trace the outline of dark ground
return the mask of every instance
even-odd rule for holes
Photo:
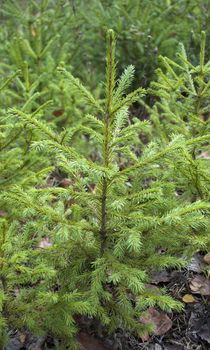
[[[81,349],[88,350],[210,350],[210,282],[201,272],[203,262],[202,261],[203,257],[198,253],[187,270],[181,271],[164,271],[154,274],[152,281],[153,287],[166,287],[169,293],[179,300],[185,300],[184,296],[188,295],[186,302],[184,302],[184,310],[178,313],[176,312],[166,315],[165,313],[159,314],[160,317],[158,325],[161,335],[152,335],[145,341],[138,339],[131,334],[119,329],[113,336],[108,336],[105,332],[102,327],[98,327],[93,319],[84,318],[79,320],[79,324],[80,332],[78,336],[78,340],[81,345]],[[4,350],[39,350],[56,349],[52,339],[48,337],[42,338],[37,338],[27,333],[11,332],[11,340]],[[158,309],[154,312],[158,313]],[[166,328],[164,323],[167,323]],[[169,328],[169,330],[165,332]]]

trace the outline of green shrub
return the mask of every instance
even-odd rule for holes
[[[154,126],[153,131],[154,137],[161,138],[162,144],[166,144],[170,141],[172,133],[183,134],[187,140],[194,137],[206,140],[203,144],[197,143],[192,146],[189,153],[183,153],[179,162],[173,164],[172,177],[178,175],[178,187],[184,197],[194,201],[198,199],[209,199],[209,161],[205,156],[205,152],[209,152],[209,124],[210,90],[209,80],[210,78],[210,60],[205,64],[205,33],[203,32],[201,46],[200,57],[200,61],[198,65],[193,65],[188,59],[183,45],[180,46],[179,59],[177,63],[171,60],[166,57],[162,57],[162,63],[163,69],[157,69],[158,81],[151,84],[150,94],[157,99],[153,107],[147,109],[151,114],[151,120]]]
[[[65,111],[59,118],[59,122],[65,122],[71,114],[75,116],[76,109],[75,102],[70,90],[68,90],[68,94],[63,93],[63,80],[58,85],[54,75],[56,67],[61,60],[65,63],[66,68],[70,68],[77,73],[78,77],[93,89],[99,88],[98,81],[103,81],[105,40],[107,28],[113,28],[117,34],[118,42],[117,60],[120,62],[118,68],[121,73],[128,63],[136,66],[135,86],[148,86],[154,77],[154,70],[158,65],[158,56],[161,54],[173,59],[177,50],[178,43],[182,41],[190,57],[195,64],[199,53],[200,31],[205,30],[209,41],[209,22],[210,14],[208,0],[155,0],[151,1],[145,0],[92,0],[87,2],[76,0],[70,2],[66,0],[53,1],[49,0],[28,1],[24,0],[7,0],[2,3],[2,19],[4,26],[1,35],[1,46],[0,55],[3,63],[22,67],[24,60],[29,63],[31,74],[31,81],[39,85],[39,92],[44,94],[43,98],[53,98],[55,111]],[[71,97],[71,104],[68,102]]]
[[[12,187],[19,185],[24,189],[33,186],[43,178],[49,172],[50,167],[44,170],[44,165],[47,165],[47,159],[40,159],[34,151],[30,150],[31,138],[36,136],[30,130],[26,130],[26,125],[14,118],[8,116],[4,107],[10,101],[11,93],[17,81],[19,72],[16,72],[7,79],[2,85],[0,89],[1,113],[0,133],[1,137],[0,148],[0,159],[1,163],[0,170],[1,173],[0,184],[0,279],[1,283],[0,302],[1,313],[0,318],[0,345],[2,349],[7,337],[8,325],[13,326],[15,320],[15,326],[18,326],[19,312],[24,314],[22,319],[27,320],[27,327],[33,318],[31,315],[34,299],[37,292],[34,286],[43,276],[45,272],[45,266],[43,261],[37,257],[37,254],[28,243],[27,237],[18,233],[21,225],[15,219],[12,213],[13,209],[5,199],[5,197]],[[26,110],[30,111],[30,100],[28,103],[23,105],[23,111],[28,106]],[[48,277],[52,273],[47,265]],[[44,283],[49,287],[49,280]],[[42,285],[40,290],[44,289],[44,285]]]
[[[205,197],[200,200],[175,195],[179,182],[179,176],[175,176],[172,171],[171,163],[183,164],[186,157],[192,157],[192,147],[199,149],[209,140],[209,135],[201,134],[186,135],[175,129],[175,134],[165,139],[155,140],[152,127],[149,121],[141,121],[129,115],[129,108],[135,101],[139,101],[146,91],[140,88],[130,93],[126,94],[134,76],[134,66],[128,66],[118,80],[116,79],[115,42],[113,31],[109,30],[107,36],[107,62],[105,92],[103,99],[96,99],[82,83],[64,68],[58,68],[63,78],[73,86],[95,113],[83,115],[76,127],[70,127],[61,133],[53,131],[40,117],[45,111],[46,105],[38,109],[36,113],[29,113],[13,108],[10,115],[17,118],[29,129],[40,135],[40,139],[34,141],[33,148],[50,155],[57,167],[61,169],[70,180],[69,187],[65,188],[40,186],[24,191],[20,186],[9,190],[5,197],[12,208],[13,217],[22,221],[18,233],[23,240],[27,237],[28,243],[32,250],[34,243],[46,238],[53,244],[44,251],[45,262],[54,272],[51,284],[51,276],[45,268],[46,278],[43,288],[41,279],[37,285],[37,300],[33,309],[35,321],[41,304],[43,313],[39,316],[39,324],[31,322],[21,323],[33,331],[46,331],[56,336],[66,345],[70,344],[76,331],[73,316],[84,314],[96,318],[111,332],[120,327],[128,329],[139,335],[151,330],[151,326],[139,322],[140,313],[149,306],[157,306],[168,311],[181,308],[181,304],[165,294],[165,291],[155,291],[147,286],[151,271],[171,267],[183,267],[187,262],[186,254],[189,249],[193,252],[200,248],[199,240],[203,238],[203,249],[206,247],[207,213],[209,209],[209,203],[205,201]],[[75,134],[80,134],[87,145],[92,141],[94,145],[94,156],[81,150],[81,144],[70,143]],[[193,171],[194,164],[189,163],[188,170]],[[167,81],[162,83],[167,91]],[[18,306],[18,299],[14,299],[14,304]],[[191,108],[191,104],[187,102],[186,108]],[[46,287],[43,294],[38,291]],[[160,249],[164,249],[164,254],[160,254]],[[178,166],[175,170],[181,172]],[[172,175],[172,182],[168,174]]]
[[[56,70],[59,63],[64,62],[67,67],[71,67],[76,53],[81,47],[79,38],[80,36],[78,30],[80,23],[79,19],[75,17],[72,8],[67,1],[51,1],[41,0],[39,1],[5,1],[2,6],[2,20],[4,24],[4,29],[1,34],[0,43],[1,49],[0,53],[1,61],[0,68],[3,76],[7,76],[8,72],[19,69],[20,73],[9,99],[9,95],[6,102],[7,109],[12,103],[21,108],[23,103],[30,101],[33,111],[47,100],[52,99],[51,108],[46,111],[45,119],[51,121],[61,128],[66,125],[73,123],[72,116],[80,118],[80,114],[78,108],[81,104],[79,98],[75,103],[74,94],[63,79],[57,80]]]

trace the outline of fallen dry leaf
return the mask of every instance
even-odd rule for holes
[[[195,302],[195,301],[194,297],[190,294],[185,294],[182,298],[182,300],[186,303],[191,303]]]
[[[188,266],[187,267],[188,270],[191,271],[199,273],[201,273],[205,266],[204,262],[203,261],[203,256],[199,253],[195,253],[197,254],[194,254]]]
[[[154,329],[153,334],[156,335],[162,335],[166,333],[172,326],[172,323],[171,319],[167,316],[167,314],[162,311],[159,311],[152,307],[150,307],[141,318],[140,321],[145,324],[147,324],[151,323],[154,325]],[[142,338],[143,341],[147,341],[149,338],[149,334],[145,334]]]
[[[57,117],[61,116],[64,112],[64,109],[57,109],[59,110],[54,110],[52,114],[56,117]]]
[[[47,237],[43,238],[40,242],[39,241],[38,248],[42,248],[45,249],[52,246],[52,243],[49,239],[49,237]]]
[[[0,210],[0,217],[7,217],[8,215],[8,213],[6,211]]]
[[[208,264],[210,264],[210,252],[208,252],[203,258],[204,262]]]
[[[201,153],[200,157],[206,159],[210,159],[210,152],[206,151],[205,151]]]
[[[21,333],[19,336],[19,341],[20,339],[21,344],[24,344],[26,339],[26,334]]]
[[[209,280],[203,276],[199,275],[197,276],[191,280],[190,287],[191,291],[196,294],[200,294],[205,296],[210,295],[210,280]]]
[[[67,178],[65,178],[61,180],[60,185],[60,186],[64,188],[68,188],[72,183],[72,180]]]

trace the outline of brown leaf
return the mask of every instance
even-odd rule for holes
[[[204,262],[208,264],[210,264],[210,252],[208,252],[203,258]]]
[[[20,339],[21,344],[24,344],[26,339],[26,334],[21,333],[19,336],[19,341]]]
[[[152,307],[150,307],[141,318],[140,321],[145,324],[151,324],[151,322],[154,326],[154,329],[153,334],[156,335],[162,335],[166,333],[172,326],[172,322],[171,320],[167,315],[167,314],[162,311],[159,311]],[[143,341],[147,341],[149,339],[149,335],[147,334],[145,334],[142,338]]]
[[[206,151],[205,151],[201,153],[200,157],[206,159],[210,159],[210,152]]]
[[[64,188],[68,188],[72,183],[72,180],[67,178],[65,178],[61,180],[60,185],[60,186]]]
[[[189,294],[185,294],[182,298],[182,300],[186,303],[191,303],[195,302],[195,297],[194,299],[193,295]]]
[[[203,261],[203,256],[199,253],[195,253],[197,254],[194,254],[188,266],[187,267],[188,270],[191,271],[199,273],[204,269],[205,265]]]
[[[7,217],[8,215],[8,213],[6,211],[0,210],[0,217]]]
[[[196,294],[207,295],[205,296],[210,295],[210,281],[206,278],[203,276],[199,275],[197,276],[191,280],[190,287],[191,291]]]
[[[59,110],[54,110],[52,114],[56,117],[57,117],[61,116],[64,112],[64,109],[57,109]]]
[[[52,246],[52,241],[51,243],[49,237],[45,237],[39,242],[38,247],[38,248],[42,248],[44,249],[48,248]]]

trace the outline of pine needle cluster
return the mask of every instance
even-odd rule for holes
[[[185,105],[179,102],[183,87],[191,91],[189,64],[182,56],[182,62],[179,66],[184,75],[179,78],[178,73],[173,73],[173,65],[165,59],[169,72],[160,74],[160,81],[153,86],[160,88],[160,100],[152,112],[152,123],[140,120],[130,115],[130,107],[146,93],[142,87],[127,93],[134,76],[134,66],[128,66],[118,80],[115,58],[115,37],[113,31],[109,29],[107,37],[106,76],[104,95],[98,99],[76,78],[62,66],[58,68],[61,77],[86,101],[93,113],[84,115],[75,126],[69,127],[62,131],[56,131],[49,124],[42,120],[42,116],[49,107],[47,102],[34,111],[28,111],[15,108],[10,109],[10,118],[14,118],[24,125],[35,136],[32,144],[33,151],[52,159],[52,164],[63,171],[69,179],[69,186],[65,188],[47,185],[37,182],[36,186],[25,189],[21,184],[12,187],[3,195],[10,209],[13,220],[12,235],[16,238],[19,254],[16,258],[11,246],[2,245],[7,257],[5,268],[11,268],[11,273],[3,272],[2,287],[5,279],[10,289],[2,290],[2,304],[8,314],[2,313],[2,322],[8,316],[8,324],[15,324],[15,315],[19,314],[18,327],[25,327],[37,333],[49,332],[59,339],[63,345],[73,346],[76,329],[75,315],[84,315],[95,318],[111,332],[119,328],[125,328],[139,335],[152,330],[152,326],[141,323],[139,319],[143,310],[150,306],[156,306],[164,310],[181,309],[181,303],[166,295],[164,290],[154,293],[147,284],[153,270],[174,267],[180,268],[185,266],[189,252],[194,252],[202,246],[205,250],[209,242],[207,230],[209,206],[206,194],[192,198],[185,195],[177,195],[182,174],[182,164],[189,158],[188,172],[194,172],[195,164],[199,164],[200,160],[194,159],[194,148],[199,151],[210,140],[206,130],[193,132],[194,110],[188,98],[185,107],[192,122],[186,124],[182,133],[179,124],[183,114],[177,112]],[[81,135],[86,145],[92,143],[94,147],[94,157],[81,150],[81,145],[72,141],[75,135]],[[171,134],[174,123],[163,113],[163,122],[159,119],[160,113],[171,100],[170,115],[173,119],[172,108],[177,108],[174,112],[177,118]],[[50,243],[47,249],[39,249],[39,242],[47,239]],[[203,79],[195,82],[207,92],[206,81],[203,74]],[[177,80],[178,85],[173,95],[169,92],[175,84],[169,83],[171,79]],[[198,107],[198,116],[205,107],[202,99]],[[153,126],[154,121],[158,126],[157,131],[159,138],[154,135]],[[190,94],[191,101],[197,100],[197,95]],[[18,290],[16,296],[13,295],[15,286]],[[208,70],[208,65],[202,68],[202,72]],[[14,263],[11,267],[10,259],[16,259]],[[10,303],[3,301],[10,297]],[[8,233],[7,240],[11,241]],[[195,71],[200,73],[200,68]]]

